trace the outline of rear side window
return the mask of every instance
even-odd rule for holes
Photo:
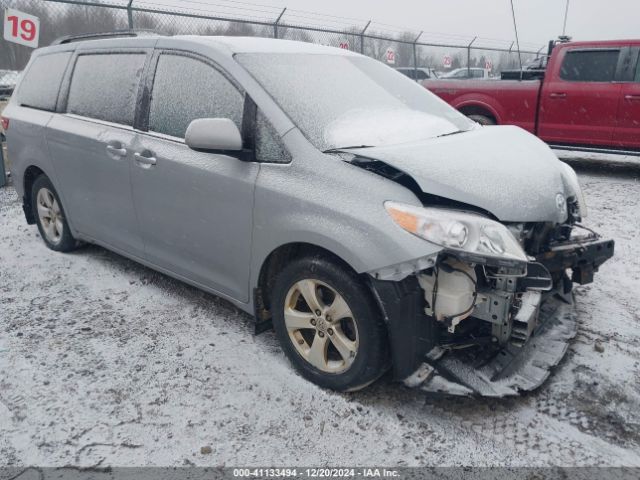
[[[583,82],[608,82],[614,79],[619,54],[619,50],[593,50],[591,51],[570,51],[566,53],[560,71],[560,77],[565,80]]]
[[[639,55],[636,66],[635,78],[635,82],[640,82],[640,53]]]
[[[186,130],[191,121],[200,118],[229,118],[241,129],[244,100],[243,94],[220,72],[211,66],[199,60],[181,55],[163,54],[159,58],[156,70],[149,113],[149,130],[184,139]]]
[[[67,64],[72,54],[71,52],[63,52],[46,55],[36,57],[24,77],[19,88],[18,100],[21,105],[48,111],[55,111],[57,99],[61,82],[64,75]]]
[[[143,70],[146,54],[125,54],[115,53],[113,54],[94,54],[80,55],[76,61],[68,97],[67,111],[74,114],[125,125],[133,126],[139,84]]]

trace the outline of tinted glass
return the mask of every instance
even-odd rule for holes
[[[636,67],[635,78],[635,82],[640,82],[640,54],[639,56]]]
[[[573,51],[567,52],[561,66],[560,77],[565,80],[587,82],[602,82],[613,81],[618,60],[619,50],[594,50],[592,51]]]
[[[126,125],[133,125],[139,83],[141,78],[145,59],[145,54],[119,54],[110,54],[82,55],[77,59],[70,88],[67,108],[68,112],[88,117]]]
[[[261,111],[258,111],[256,119],[256,137],[255,141],[256,147],[256,158],[260,161],[265,162],[288,163],[291,159],[289,155],[277,133],[271,124]]]
[[[177,137],[184,138],[186,130],[192,120],[202,118],[229,118],[241,129],[244,97],[224,75],[206,63],[189,57],[165,54],[160,57],[157,66],[151,100],[149,120],[149,130]]]
[[[473,128],[474,124],[461,114],[414,81],[374,59],[358,56],[322,54],[266,54],[248,53],[234,56],[251,73],[309,140],[320,150],[350,146],[379,146],[419,140]]]
[[[417,79],[419,80],[423,80],[429,78],[425,71],[421,70],[417,70]]]
[[[34,59],[33,63],[26,73],[19,90],[19,103],[22,105],[49,111],[55,110],[59,89],[66,67],[71,56],[71,52],[65,52],[40,56]]]
[[[415,79],[415,72],[412,68],[411,70],[407,69],[397,69],[406,76],[412,79]]]

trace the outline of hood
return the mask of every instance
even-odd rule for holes
[[[361,149],[343,150],[354,155],[381,161],[413,178],[423,192],[482,208],[504,222],[536,222],[547,221],[562,223],[567,219],[566,203],[562,206],[558,194],[565,198],[576,195],[567,186],[562,164],[546,144],[520,128],[511,126],[491,126],[423,141],[390,146]]]

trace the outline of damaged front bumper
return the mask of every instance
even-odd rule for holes
[[[548,377],[552,368],[559,363],[567,351],[569,342],[577,333],[577,322],[574,305],[555,296],[545,301],[538,314],[538,326],[522,348],[509,344],[492,354],[484,355],[466,350],[453,350],[449,351],[436,347],[428,354],[426,359],[413,374],[403,381],[407,386],[416,387],[428,392],[437,392],[458,395],[478,395],[490,397],[511,396],[538,388]]]
[[[613,255],[614,242],[592,235],[552,246],[529,264],[529,275],[518,278],[517,309],[513,307],[508,315],[510,326],[509,341],[499,341],[493,336],[467,336],[461,342],[452,342],[442,325],[427,313],[425,294],[418,280],[419,271],[398,281],[371,279],[373,290],[387,322],[395,378],[409,386],[431,392],[439,392],[457,395],[478,395],[496,397],[515,395],[538,388],[548,377],[553,367],[560,362],[577,330],[577,322],[571,283],[590,283],[599,266]],[[551,290],[544,292],[537,288],[542,280],[542,270],[552,281]],[[472,315],[486,315],[485,306],[478,305]]]

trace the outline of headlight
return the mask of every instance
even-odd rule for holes
[[[577,175],[571,166],[563,162],[562,161],[562,166],[565,174],[564,178],[567,184],[567,187],[572,190],[576,197],[576,202],[577,200],[580,216],[585,219],[587,215],[587,207],[585,199],[580,185],[578,179]]]
[[[423,239],[449,249],[489,257],[514,260],[528,262],[527,256],[509,230],[502,224],[479,215],[451,210],[438,208],[418,207],[389,201],[384,203],[387,211],[395,223],[407,231]]]

